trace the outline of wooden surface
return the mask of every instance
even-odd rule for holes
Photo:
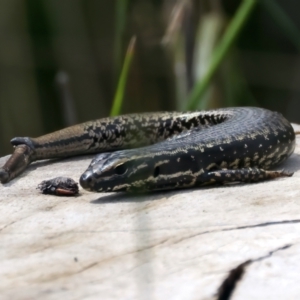
[[[299,299],[300,287],[298,283],[300,264],[300,149],[298,136],[296,152],[282,167],[296,173],[290,178],[284,178],[262,183],[225,186],[220,187],[155,193],[149,195],[113,194],[95,194],[81,190],[78,197],[72,198],[41,195],[36,187],[43,180],[58,176],[68,176],[77,180],[90,162],[91,156],[57,161],[35,163],[17,179],[0,187],[0,299],[181,299],[215,299],[219,288],[233,269],[238,268],[230,274],[236,284],[231,299]],[[0,159],[1,166],[7,157]],[[242,272],[242,279],[237,280]]]

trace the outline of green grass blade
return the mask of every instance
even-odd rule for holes
[[[112,116],[116,116],[120,114],[123,100],[126,86],[126,84],[130,67],[134,54],[135,45],[136,41],[136,37],[135,36],[131,38],[125,57],[121,73],[119,79],[116,92],[115,95],[112,108],[110,114]]]
[[[229,25],[219,44],[216,48],[212,57],[212,60],[208,69],[206,73],[203,77],[201,81],[197,82],[192,90],[188,100],[187,107],[188,110],[192,110],[197,108],[200,101],[211,81],[216,71],[230,49],[230,48],[241,31],[257,2],[256,0],[244,0],[238,9],[235,15]]]

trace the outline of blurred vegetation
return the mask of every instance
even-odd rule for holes
[[[38,136],[78,122],[121,113],[166,110],[206,109],[225,106],[254,105],[265,107],[283,112],[291,121],[300,122],[299,84],[300,80],[299,56],[300,44],[300,3],[292,0],[148,0],[60,0],[3,0],[0,15],[0,35],[1,39],[0,62],[0,156],[11,152],[10,139],[15,136]]]

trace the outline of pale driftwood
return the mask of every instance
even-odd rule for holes
[[[40,181],[58,176],[67,176],[77,179],[89,163],[91,156],[57,161],[35,163],[20,177],[7,184],[0,186],[0,283],[1,299],[212,299],[230,271],[248,260],[253,261],[244,267],[244,276],[237,284],[231,299],[297,299],[300,294],[299,278],[300,202],[300,139],[299,135],[295,154],[282,167],[296,173],[290,178],[283,178],[263,183],[156,193],[136,196],[129,194],[98,194],[81,191],[80,197],[70,198],[41,195],[36,188]],[[1,166],[8,157],[0,158]]]

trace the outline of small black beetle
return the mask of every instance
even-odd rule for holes
[[[43,194],[50,194],[60,196],[74,196],[79,193],[78,183],[76,183],[73,179],[65,177],[57,177],[52,179],[43,181],[38,185],[37,189],[40,189]]]

